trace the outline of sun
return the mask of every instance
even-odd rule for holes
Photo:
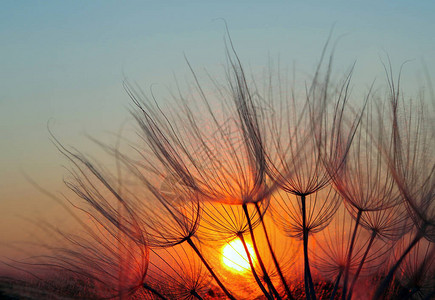
[[[250,267],[248,258],[242,242],[239,240],[233,240],[222,248],[222,261],[225,267],[231,271],[240,273],[250,270]],[[249,252],[252,260],[255,265],[256,262],[256,257],[254,251],[252,247],[249,243],[246,243]]]

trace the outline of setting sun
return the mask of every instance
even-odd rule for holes
[[[244,248],[243,243],[239,240],[233,240],[228,244],[223,247],[222,252],[222,261],[225,266],[229,269],[234,272],[244,272],[250,269],[249,261]],[[247,242],[247,247],[254,264],[256,263],[256,257],[253,249],[251,245]]]

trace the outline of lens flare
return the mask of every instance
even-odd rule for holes
[[[250,268],[249,262],[243,243],[239,240],[233,240],[228,244],[223,247],[222,252],[222,261],[225,267],[231,271],[236,272],[245,272],[251,269]],[[256,257],[254,251],[252,247],[249,243],[246,243],[249,252],[252,260],[255,266],[256,261]]]

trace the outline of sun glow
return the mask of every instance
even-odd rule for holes
[[[243,243],[239,240],[233,240],[222,248],[222,261],[226,268],[234,272],[245,272],[250,270],[250,266],[249,262]],[[246,243],[249,252],[252,260],[255,265],[256,262],[256,257],[254,251],[252,247],[249,243]]]

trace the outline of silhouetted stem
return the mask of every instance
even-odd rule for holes
[[[373,299],[379,299],[384,291],[388,288],[393,278],[395,272],[398,268],[402,262],[403,260],[407,255],[423,236],[420,231],[419,231],[414,238],[410,244],[406,249],[397,262],[392,267],[387,275],[378,287],[373,297]]]
[[[191,290],[190,294],[191,292],[191,296],[192,295],[199,300],[203,300],[203,298],[195,291],[197,290]]]
[[[260,218],[263,229],[265,235],[269,250],[275,265],[275,267],[280,277],[282,283],[285,289],[288,299],[295,300],[295,298],[293,297],[286,281],[283,274],[278,261],[275,254],[271,244],[262,214],[259,206],[256,202],[255,205],[257,212],[260,216]]]
[[[352,255],[355,241],[358,228],[362,213],[362,209],[358,209],[357,217],[356,218],[354,230],[352,235],[351,242],[347,258],[347,262],[345,268],[345,273],[343,287],[342,295],[342,299],[344,300],[346,299],[347,287],[349,277],[349,273],[352,259]]]
[[[163,300],[167,300],[167,298],[165,297],[160,293],[156,290],[145,283],[144,284],[143,282],[142,287],[145,289],[149,291],[159,298]]]
[[[242,243],[244,247],[246,254],[247,255],[249,264],[251,268],[251,271],[258,285],[262,291],[263,293],[268,299],[273,300],[273,298],[267,291],[259,278],[252,261],[251,254],[250,256],[249,250],[247,247],[246,242],[243,236],[243,234],[239,234],[238,236]]]
[[[333,300],[335,297],[336,293],[338,289],[339,283],[343,272],[341,269],[339,273],[336,278],[334,288],[330,298],[330,300]]]
[[[225,287],[221,281],[219,279],[215,273],[205,259],[199,250],[190,238],[189,237],[186,241],[192,248],[198,256],[204,265],[210,273],[224,293],[226,294],[228,298],[232,300],[237,300],[231,294]]]
[[[367,256],[373,243],[375,238],[376,238],[377,234],[375,231],[372,231],[372,232],[368,245],[364,254],[359,265],[351,284],[348,295],[347,300],[350,300],[352,296],[353,290],[355,286],[357,280],[364,264]]]
[[[308,229],[306,225],[306,196],[304,195],[300,195],[302,207],[303,235],[304,262],[304,268],[305,286],[306,298],[315,300],[316,298],[313,281],[312,278],[310,268],[308,254]]]
[[[426,254],[424,260],[420,263],[418,268],[413,275],[413,278],[417,279],[417,281],[413,283],[416,285],[410,291],[404,288],[402,288],[401,298],[399,299],[411,299],[413,295],[421,290],[421,288],[418,284],[419,280],[421,280],[425,275],[428,266],[431,266],[431,261],[434,259],[435,255],[435,247],[433,247],[431,251],[427,256]],[[423,299],[433,299],[432,297],[426,297]],[[432,295],[435,291],[435,288],[432,293]],[[422,296],[420,297],[416,297],[418,298],[422,298]]]
[[[246,218],[247,218],[250,234],[257,260],[263,273],[263,277],[265,281],[268,286],[273,292],[273,293],[277,299],[282,299],[281,297],[273,285],[267,272],[265,267],[258,249],[254,234],[252,225],[246,203],[242,205]]]

